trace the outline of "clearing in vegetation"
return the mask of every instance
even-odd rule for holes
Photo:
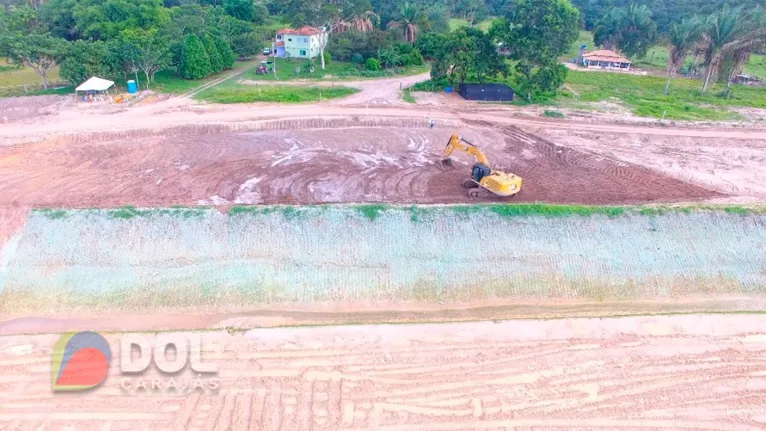
[[[299,79],[314,80],[335,80],[369,78],[380,78],[398,76],[404,76],[420,74],[428,71],[428,65],[414,66],[409,66],[387,70],[373,71],[365,70],[363,65],[358,65],[354,63],[333,60],[327,63],[325,70],[321,70],[320,59],[315,59],[310,63],[305,59],[299,59],[269,58],[276,61],[277,77],[275,79],[273,70],[265,74],[258,74],[256,67],[243,74],[244,79],[257,80],[295,80]],[[314,71],[312,72],[307,68],[307,64],[312,64]]]

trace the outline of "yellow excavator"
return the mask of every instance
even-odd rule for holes
[[[457,134],[453,134],[450,139],[443,152],[441,164],[443,169],[448,168],[454,168],[451,157],[452,153],[456,150],[460,150],[474,156],[476,160],[471,173],[471,178],[463,183],[463,187],[470,189],[468,193],[468,197],[475,198],[480,197],[483,192],[479,189],[484,189],[492,194],[500,196],[513,196],[521,191],[522,178],[514,174],[492,169],[489,165],[489,160],[479,147],[462,138]]]

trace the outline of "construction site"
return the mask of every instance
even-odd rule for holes
[[[391,429],[569,430],[574,429],[764,429],[766,419],[766,241],[766,128],[698,124],[668,125],[607,119],[548,119],[492,104],[456,103],[429,94],[425,103],[403,104],[398,79],[366,84],[346,99],[299,105],[202,103],[185,97],[160,98],[133,106],[100,110],[79,108],[60,97],[0,99],[0,394],[0,429]],[[104,384],[86,396],[51,392],[49,358],[58,333],[98,330],[116,347],[120,332],[201,331],[205,358],[218,363],[220,384],[215,392],[134,394],[122,387],[120,370],[113,365]]]

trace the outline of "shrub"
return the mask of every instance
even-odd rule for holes
[[[351,61],[356,64],[358,64],[360,65],[364,63],[364,60],[361,54],[355,52],[351,58]]]
[[[235,55],[229,44],[224,39],[220,37],[215,37],[214,41],[220,55],[224,69],[232,69],[234,62],[234,57]]]
[[[564,118],[565,115],[562,112],[558,111],[549,110],[545,110],[544,112],[544,116],[551,118]]]
[[[415,49],[409,55],[409,63],[410,65],[419,66],[424,64],[425,62],[424,58],[420,52],[419,50]]]
[[[332,58],[329,52],[325,51],[323,55],[324,57],[324,59],[325,65],[329,65],[331,63],[332,59]]]
[[[211,67],[210,60],[203,44],[197,35],[192,34],[185,37],[181,72],[184,78],[189,79],[201,79],[207,76],[211,73]]]
[[[369,71],[380,71],[381,69],[381,64],[379,60],[375,58],[370,58],[366,60],[365,64],[365,68]]]
[[[222,71],[224,67],[223,60],[219,51],[212,36],[206,34],[203,38],[203,43],[210,62],[211,73],[218,73]]]

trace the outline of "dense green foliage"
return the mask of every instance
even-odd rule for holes
[[[181,72],[184,77],[188,79],[200,79],[208,75],[212,72],[212,68],[209,56],[202,41],[197,36],[192,34],[187,36],[184,42],[181,67]]]

